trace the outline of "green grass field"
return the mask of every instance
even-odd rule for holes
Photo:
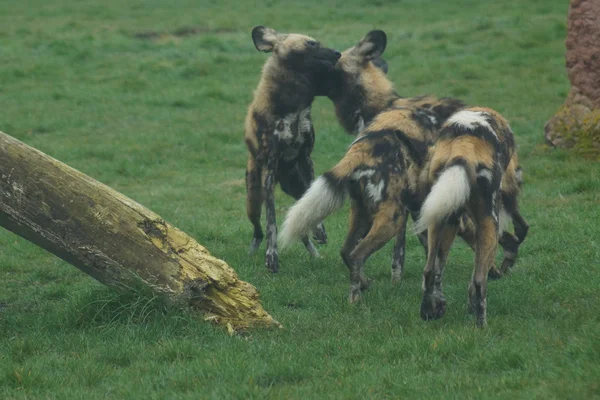
[[[564,66],[567,4],[565,0],[434,1],[416,0],[235,2],[231,0],[205,1],[4,1],[0,15],[0,129],[137,200],[195,238],[259,289],[264,306],[286,329],[257,332],[232,337],[198,317],[148,297],[117,294],[71,266],[7,231],[0,231],[0,399],[140,398],[149,399],[248,398],[507,398],[600,398],[600,164],[544,145],[543,126],[563,102],[570,88]],[[468,103],[493,107],[509,119],[517,138],[526,181],[520,203],[531,228],[516,267],[509,276],[488,285],[488,328],[480,331],[466,311],[467,288],[474,256],[461,241],[453,247],[444,276],[448,311],[442,320],[425,323],[419,317],[424,253],[414,237],[408,237],[405,280],[394,288],[389,281],[392,244],[375,254],[366,265],[367,274],[376,280],[358,305],[347,305],[348,274],[338,253],[346,232],[348,207],[326,220],[330,243],[320,247],[322,259],[312,260],[300,244],[281,254],[281,273],[272,276],[264,267],[264,245],[254,257],[246,255],[253,231],[245,216],[244,174],[247,154],[243,139],[243,120],[266,55],[256,51],[249,36],[253,26],[262,24],[284,31],[308,33],[329,46],[344,50],[373,28],[386,30],[389,75],[401,95],[429,94],[458,96]],[[352,139],[337,125],[330,100],[318,98],[312,110],[318,139],[313,156],[317,173],[324,172],[342,156]],[[278,189],[276,196],[279,224],[292,201]]]

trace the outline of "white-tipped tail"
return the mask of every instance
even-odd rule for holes
[[[460,165],[454,165],[444,171],[439,177],[433,186],[422,207],[418,221],[414,224],[413,229],[414,233],[419,233],[425,230],[432,224],[442,220],[456,211],[466,203],[470,193],[470,185],[469,178],[464,166]]]
[[[308,234],[329,215],[342,207],[345,195],[345,190],[341,192],[336,192],[335,186],[330,184],[325,177],[321,176],[313,182],[302,198],[297,201],[289,210],[283,223],[278,239],[281,248],[285,248],[303,236]]]

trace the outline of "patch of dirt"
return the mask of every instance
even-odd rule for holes
[[[143,40],[151,40],[166,36],[183,37],[206,34],[221,34],[234,32],[234,29],[224,28],[193,27],[182,27],[171,31],[152,31],[140,32],[133,34],[133,37]]]

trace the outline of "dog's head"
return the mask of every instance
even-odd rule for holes
[[[318,41],[311,37],[298,34],[286,34],[280,33],[270,28],[262,26],[257,26],[252,31],[252,39],[257,50],[273,54],[273,55],[282,66],[297,73],[306,74],[323,73],[321,72],[331,70],[340,57],[340,52],[334,49],[323,47]]]
[[[384,31],[379,30],[375,30],[368,33],[354,46],[344,51],[333,69],[324,75],[319,86],[319,94],[327,96],[334,100],[347,96],[359,90],[364,91],[375,85],[383,84],[388,82],[386,75],[388,68],[387,62],[381,57],[386,47],[387,41],[387,37]]]

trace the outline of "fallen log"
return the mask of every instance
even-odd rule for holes
[[[84,174],[0,131],[0,225],[54,254],[105,284],[123,289],[131,288],[140,282],[150,287],[153,292],[166,297],[174,303],[189,306],[201,311],[208,319],[232,329],[242,329],[258,326],[280,326],[262,307],[257,290],[249,283],[239,280],[236,272],[223,261],[212,256],[208,250],[182,231],[172,226],[158,215],[122,194]]]

